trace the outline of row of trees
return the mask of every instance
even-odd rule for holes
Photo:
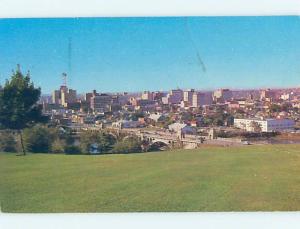
[[[23,129],[23,144],[24,148],[27,152],[38,153],[60,153],[71,154],[112,153],[129,153],[142,152],[142,142],[138,139],[132,136],[120,138],[118,138],[106,132],[83,132],[80,136],[75,139],[71,133],[62,129],[50,127],[43,125],[35,125],[34,127]],[[21,142],[16,138],[16,134],[12,131],[5,131],[0,134],[0,150],[6,152],[17,152],[20,147],[21,149]]]

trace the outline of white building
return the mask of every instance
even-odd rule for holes
[[[293,95],[293,91],[290,95],[290,93],[285,93],[280,96],[281,99],[284,100],[290,100],[291,99],[291,95]]]
[[[289,129],[293,129],[295,125],[295,121],[290,119],[266,119],[250,118],[248,119],[234,119],[234,126],[241,129],[248,131],[266,132],[281,131]]]
[[[192,106],[195,107],[199,107],[203,105],[205,105],[205,95],[204,93],[196,92],[193,94],[192,101]]]
[[[168,129],[173,132],[179,133],[179,132],[183,134],[188,134],[195,135],[197,133],[197,129],[195,128],[182,123],[173,123],[168,126]]]
[[[192,105],[193,97],[194,91],[195,93],[194,89],[189,89],[191,90],[187,90],[183,92],[183,100],[184,102],[188,102],[189,105]]]
[[[132,121],[122,120],[120,121],[114,122],[112,123],[112,127],[121,129],[124,128],[135,128],[144,127],[144,124],[139,121]]]
[[[165,119],[165,116],[162,114],[157,113],[154,113],[150,114],[148,118],[155,121],[156,122],[161,121]]]

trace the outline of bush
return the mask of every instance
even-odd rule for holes
[[[130,138],[126,138],[122,141],[117,142],[114,146],[111,152],[114,153],[135,153],[142,152],[142,148],[141,146],[142,142],[138,139],[133,137],[128,137]]]
[[[64,150],[65,154],[75,155],[80,154],[81,154],[81,148],[78,146],[72,145],[68,145],[64,147]]]
[[[35,153],[47,153],[51,152],[51,146],[55,138],[55,133],[57,132],[53,129],[44,126],[38,125],[35,126],[24,130],[24,144],[26,148],[27,151]]]
[[[51,152],[54,153],[58,154],[66,152],[65,151],[65,149],[66,145],[64,141],[57,139],[53,142],[53,143],[51,147]]]
[[[75,140],[72,134],[72,130],[69,129],[65,129],[61,127],[62,128],[57,129],[57,135],[59,139],[63,140],[66,144],[71,145],[73,145],[75,141]]]
[[[17,142],[14,135],[12,133],[8,132],[2,132],[0,135],[0,151],[5,152],[17,152]]]
[[[81,134],[80,139],[80,145],[83,153],[90,153],[91,149],[93,145],[97,145],[97,149],[99,153],[106,152],[110,151],[115,143],[116,141],[116,139],[111,135],[106,133],[100,132],[85,132]]]

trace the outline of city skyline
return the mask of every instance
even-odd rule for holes
[[[288,90],[299,89],[300,91],[300,87],[297,86],[293,87],[268,87],[248,88],[228,88],[223,87],[206,89],[205,88],[201,89],[193,88],[183,88],[179,87],[175,88],[171,88],[164,90],[150,90],[130,91],[100,91],[95,89],[84,91],[79,91],[79,93],[76,88],[66,86],[70,89],[77,91],[79,96],[83,96],[87,93],[90,93],[94,91],[101,94],[112,94],[114,95],[126,93],[131,94],[141,94],[145,92],[158,92],[167,93],[173,90],[179,90],[186,91],[193,90],[196,92],[212,92],[216,91],[220,89],[228,89],[233,92],[246,91],[255,91],[272,90],[276,91],[277,90]],[[59,89],[62,85],[58,85],[58,86],[48,93],[43,93],[43,89],[41,94],[43,96],[51,96],[54,91]]]
[[[194,88],[198,90],[213,90],[219,88],[242,89],[277,88],[300,87],[299,74],[300,45],[298,41],[300,37],[300,22],[298,17],[288,16],[275,16],[273,17],[187,17],[141,18],[77,18],[61,19],[0,19],[0,31],[3,35],[0,39],[0,77],[1,85],[11,74],[11,70],[15,68],[16,64],[21,64],[22,71],[30,70],[32,78],[36,86],[41,86],[43,94],[49,94],[61,84],[61,72],[68,72],[68,87],[76,89],[80,93],[93,90],[108,92],[116,92],[167,91],[173,88]]]

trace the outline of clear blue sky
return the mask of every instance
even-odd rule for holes
[[[91,18],[69,19],[0,19],[0,79],[2,84],[11,74],[11,70],[19,63],[24,71],[30,70],[32,78],[37,86],[41,87],[43,93],[48,93],[61,85],[61,72],[68,72],[68,85],[80,92],[89,91],[93,89],[104,92],[155,90],[165,90],[178,87],[183,88],[210,89],[222,87],[237,88],[278,87],[300,86],[300,17],[292,17],[221,17],[119,18]],[[69,39],[71,37],[72,47],[70,62],[68,53]],[[203,71],[201,59],[207,71]]]

